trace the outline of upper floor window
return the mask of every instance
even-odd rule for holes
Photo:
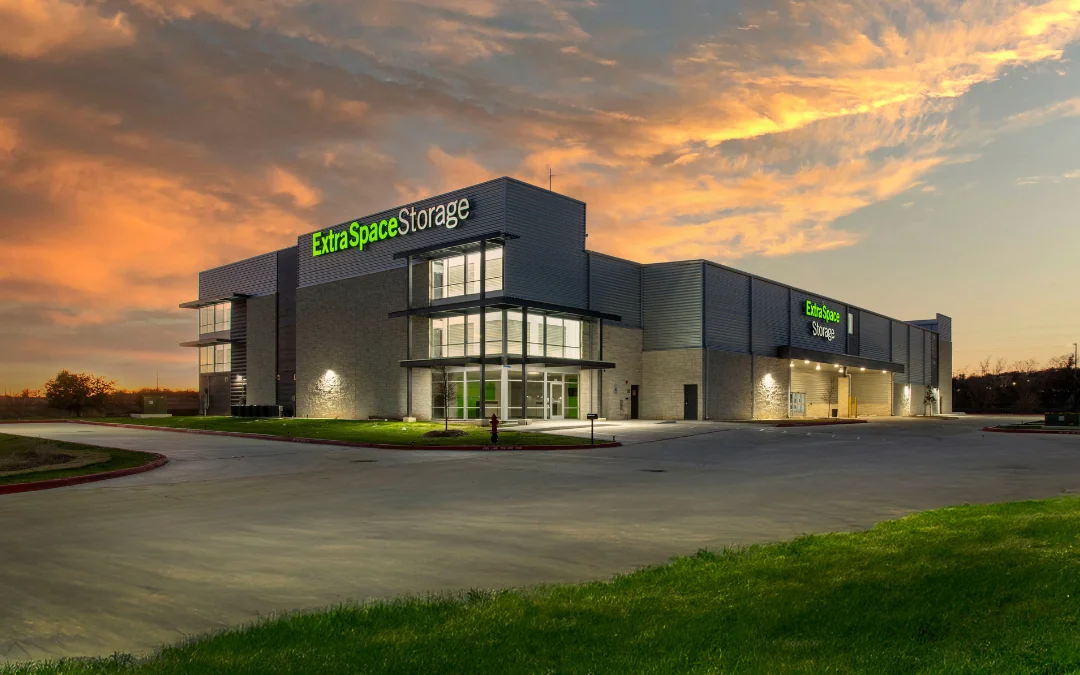
[[[199,311],[200,323],[200,334],[229,330],[231,329],[231,302],[223,302],[212,305],[201,307]]]
[[[436,300],[480,293],[480,250],[431,261],[430,266],[430,277],[431,283],[430,298]],[[490,247],[486,249],[486,275],[485,292],[500,291],[503,287],[503,247]]]
[[[231,344],[221,344],[200,347],[200,373],[227,372],[231,372]]]

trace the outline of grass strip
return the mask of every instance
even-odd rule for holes
[[[109,453],[110,457],[108,461],[77,468],[54,470],[45,470],[0,477],[0,485],[18,484],[93,474],[136,467],[153,460],[155,455],[150,453],[109,448],[16,435],[0,434],[0,454],[12,454],[37,448],[44,444],[65,451],[70,451],[75,454],[88,451]]]
[[[423,436],[426,432],[445,428],[442,422],[416,422],[290,418],[276,419],[191,416],[183,417],[137,419],[125,418],[108,418],[91,420],[96,421],[187,429],[195,429],[262,434],[287,437],[335,440],[365,443],[400,445],[490,445],[490,429],[474,425],[449,425],[453,429],[462,429],[466,436],[444,438]],[[517,431],[504,428],[499,431],[499,446],[588,445],[589,439],[541,433]]]
[[[4,675],[231,673],[595,673],[1068,673],[1080,670],[1080,498],[1061,498],[1045,501],[947,508],[887,522],[860,533],[809,535],[784,543],[705,552],[602,582],[497,592],[474,591],[460,596],[411,599],[288,615],[169,647],[144,661],[120,654],[110,659],[33,664],[0,668]]]

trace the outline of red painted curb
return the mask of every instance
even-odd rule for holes
[[[1045,434],[1080,435],[1080,430],[1075,431],[1067,430],[1053,430],[1031,429],[1012,429],[996,427],[984,427],[982,430],[986,432],[1009,433]]]
[[[802,427],[817,426],[840,425],[844,425],[868,423],[867,420],[846,420],[842,421],[825,421],[799,422],[788,422],[776,424],[776,427]]]
[[[18,493],[70,486],[138,474],[159,468],[168,462],[168,458],[164,455],[155,453],[152,461],[140,466],[119,470],[55,479],[8,485],[0,485],[0,495]]]
[[[265,434],[197,429],[188,429],[156,426],[98,422],[83,420],[69,420],[70,423],[148,430],[222,436],[286,442],[331,445],[335,446],[395,450],[408,450],[481,451],[493,452],[510,451],[529,451],[574,450],[622,447],[620,442],[597,443],[590,445],[499,446],[405,445],[379,444],[337,440],[282,436]]]

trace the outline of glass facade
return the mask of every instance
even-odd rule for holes
[[[437,300],[475,294],[480,294],[480,250],[430,261],[430,299]],[[494,246],[486,249],[486,277],[485,292],[501,291],[503,287],[503,251],[501,247]]]
[[[231,372],[231,344],[221,344],[217,345],[204,346],[199,348],[199,359],[200,373]]]
[[[578,419],[580,411],[580,373],[540,368],[528,371],[526,387],[527,399],[526,406],[528,419]],[[432,418],[436,420],[448,418],[452,420],[478,419],[480,415],[480,369],[476,367],[445,368],[446,386],[441,385],[444,372],[437,369],[432,372]],[[490,366],[486,369],[485,394],[485,409],[488,416],[494,413],[504,420],[521,418],[521,397],[522,391],[521,370]]]
[[[231,329],[231,302],[224,302],[199,308],[200,329],[199,330],[200,334],[229,330]]]
[[[529,314],[527,335],[529,355],[573,359],[589,359],[589,350],[587,346],[591,323],[579,319]],[[432,319],[430,323],[430,358],[448,358],[480,355],[480,313],[464,315]],[[511,311],[488,311],[485,320],[486,355],[499,356],[503,354],[503,333],[505,320],[507,355],[520,355],[522,351],[523,329],[521,312]]]

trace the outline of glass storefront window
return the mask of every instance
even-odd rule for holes
[[[231,329],[231,302],[224,302],[199,308],[200,330],[200,334],[229,330]]]
[[[480,294],[480,254],[478,250],[464,255],[459,255],[430,261],[430,296],[432,300],[438,300],[468,295]],[[487,292],[500,291],[503,287],[503,263],[504,253],[501,247],[486,248],[486,281],[485,288]]]

